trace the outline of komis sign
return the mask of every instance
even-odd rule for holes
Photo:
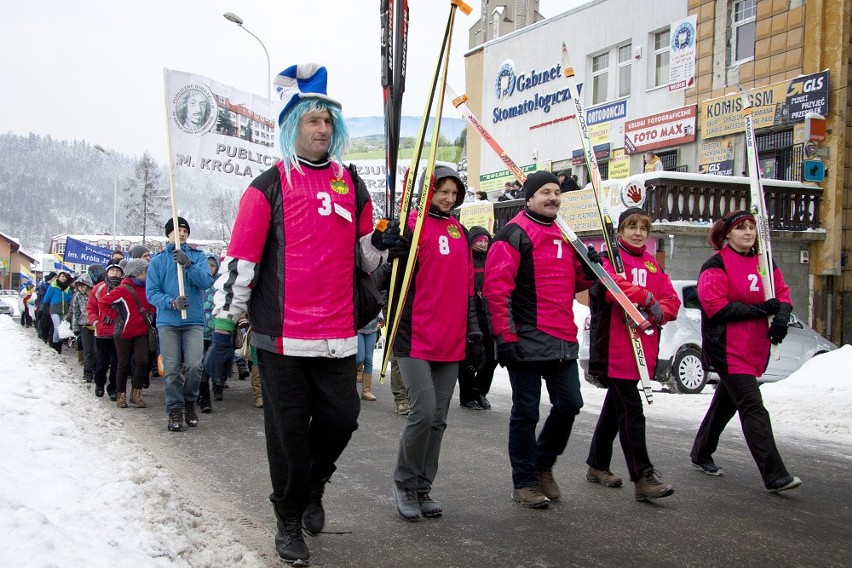
[[[561,64],[557,64],[551,68],[541,71],[533,69],[525,73],[516,74],[514,63],[510,60],[506,60],[499,68],[495,83],[496,95],[498,99],[506,99],[513,96],[516,92],[524,94],[562,76]],[[546,94],[532,93],[527,99],[507,107],[495,106],[492,112],[492,122],[495,123],[520,116],[536,110],[542,110],[547,114],[553,106],[571,99],[569,89],[556,89]]]

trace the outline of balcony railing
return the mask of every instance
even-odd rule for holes
[[[744,177],[715,176],[672,172],[656,172],[630,177],[624,183],[644,183],[647,193],[644,207],[653,219],[662,222],[710,222],[733,210],[748,208],[750,201],[749,179]],[[762,180],[771,230],[802,231],[820,228],[820,209],[823,190],[819,187],[801,183],[773,180]],[[495,230],[510,220],[524,205],[521,199],[494,204]]]

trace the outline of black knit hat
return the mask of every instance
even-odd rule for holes
[[[621,226],[624,221],[629,217],[634,214],[642,215],[648,217],[649,217],[648,213],[644,209],[637,207],[629,207],[619,215],[618,222],[618,226]]]
[[[536,171],[528,177],[522,187],[524,199],[528,200],[543,186],[548,183],[553,183],[559,186],[559,180],[554,174],[545,170],[540,171]]]
[[[165,236],[168,237],[170,233],[172,233],[174,229],[174,220],[171,216],[165,224]],[[181,227],[186,228],[188,234],[191,232],[190,227],[187,221],[182,217],[178,217],[178,227],[181,228]]]

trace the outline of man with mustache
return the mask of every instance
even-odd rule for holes
[[[513,499],[528,508],[543,508],[560,497],[560,490],[553,476],[553,466],[566,447],[574,420],[583,404],[579,385],[577,327],[574,322],[573,301],[576,293],[589,288],[595,282],[592,276],[554,222],[561,206],[560,185],[555,175],[547,171],[538,171],[529,176],[521,189],[527,206],[498,232],[487,255],[483,293],[487,305],[492,335],[497,346],[497,361],[508,369],[512,391],[512,405],[509,434],[509,451],[513,481]],[[536,439],[542,378],[546,385],[552,406],[540,433]],[[601,257],[590,250],[590,257],[599,263]]]

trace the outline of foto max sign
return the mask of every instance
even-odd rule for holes
[[[696,136],[695,122],[696,124],[697,105],[692,105],[625,122],[625,150],[628,154],[639,153],[650,150],[693,142]]]

